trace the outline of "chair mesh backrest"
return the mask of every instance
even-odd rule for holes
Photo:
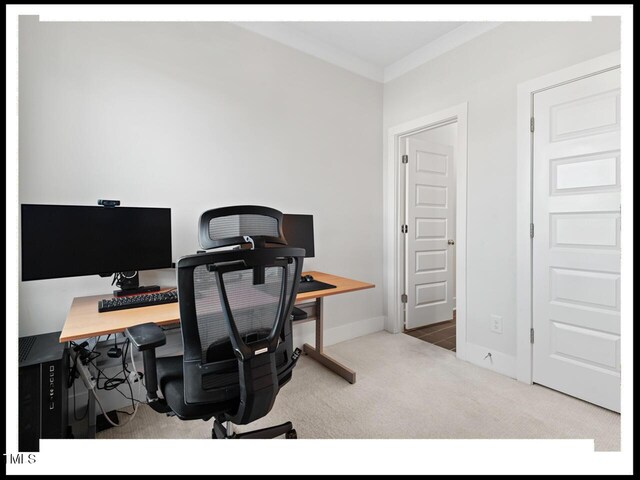
[[[277,219],[266,215],[248,214],[241,215],[235,214],[226,216],[213,218],[209,221],[209,237],[213,240],[239,236],[264,236],[279,237],[278,223]]]
[[[296,265],[295,261],[284,267],[275,266],[265,267],[265,280],[263,284],[253,285],[253,268],[223,273],[222,278],[235,325],[246,344],[266,338],[277,321],[282,285],[286,278],[287,288],[284,305],[287,305],[292,292],[292,284],[294,280]],[[216,273],[208,271],[205,264],[194,268],[194,291],[196,315],[201,347],[202,363],[208,363],[207,355],[210,347],[228,341],[229,335],[223,313],[223,308],[218,289]]]

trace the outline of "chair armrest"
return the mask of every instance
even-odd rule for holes
[[[163,330],[156,323],[147,323],[127,328],[124,332],[127,338],[129,338],[138,351],[143,351],[153,349],[166,344],[166,336]]]
[[[156,366],[156,357],[155,348],[166,344],[166,336],[163,330],[159,326],[154,323],[147,323],[127,328],[124,332],[126,336],[138,350],[142,352],[143,358],[143,366],[146,380],[145,385],[147,392],[147,400],[149,405],[158,412],[162,413],[166,413],[171,411],[164,399],[158,397],[157,393],[158,387],[158,380]]]

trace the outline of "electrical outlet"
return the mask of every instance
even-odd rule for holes
[[[502,334],[503,330],[503,322],[502,317],[494,314],[492,314],[491,317],[491,331],[496,332],[494,333]]]

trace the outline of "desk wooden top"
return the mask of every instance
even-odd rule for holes
[[[98,300],[112,298],[111,294],[98,295],[74,298],[60,336],[60,342],[82,339],[103,335],[122,332],[127,328],[142,323],[153,322],[160,325],[175,323],[179,321],[179,312],[178,303],[173,303],[98,313]],[[336,288],[300,293],[296,297],[296,303],[322,297],[366,289],[375,287],[376,285],[346,278],[315,271],[303,272],[303,275],[312,275],[315,280],[335,285]]]
[[[375,288],[374,284],[362,282],[360,281],[316,271],[303,272],[303,275],[311,275],[315,280],[337,286],[334,288],[303,293],[298,293],[296,297],[296,303],[316,298],[324,297],[337,294],[344,293],[366,289]]]

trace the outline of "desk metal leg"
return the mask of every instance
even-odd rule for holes
[[[94,395],[89,391],[87,391],[87,401],[86,410],[81,420],[75,420],[76,412],[73,412],[75,399],[71,396],[75,394],[70,388],[68,392],[69,397],[68,402],[69,406],[68,411],[68,424],[71,428],[72,437],[80,439],[95,439],[96,435],[96,425],[97,421],[96,402]],[[78,378],[73,381],[82,383],[82,379]],[[76,407],[83,412],[82,406]],[[67,342],[68,347],[71,352],[71,348]],[[96,372],[91,372],[92,375]]]
[[[97,412],[96,411],[96,403],[94,395],[90,392],[88,392],[88,406],[87,404],[88,412],[87,411],[88,419],[88,425],[87,438],[92,439],[96,437]]]
[[[303,349],[306,354],[339,375],[352,384],[356,383],[356,373],[352,370],[343,365],[324,353],[323,348],[323,298],[316,298],[316,337],[315,348],[306,343],[303,345]]]

